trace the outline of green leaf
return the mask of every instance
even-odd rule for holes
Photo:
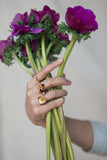
[[[24,21],[22,20],[18,21],[17,23],[19,26],[24,25]]]
[[[71,28],[67,26],[63,21],[61,24],[59,24],[58,28],[59,27],[58,31],[60,34],[60,32],[65,34],[66,33],[71,33]]]
[[[71,34],[77,36],[77,40],[79,44],[83,38],[83,40],[84,40],[88,40],[86,39],[91,38],[90,33],[92,32],[81,33],[77,33],[77,31],[73,29],[72,29],[63,22],[60,24],[59,25],[58,33],[59,32]]]
[[[31,42],[34,40],[41,38],[44,33],[42,32],[37,34],[33,34],[29,32],[30,33],[23,34],[19,36],[18,37],[16,40],[16,44],[18,45],[22,44],[23,46],[25,43],[26,42],[30,43]]]

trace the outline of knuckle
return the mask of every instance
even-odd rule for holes
[[[66,78],[60,77],[59,76],[57,80],[62,84],[60,85],[65,85],[67,83],[65,79]]]
[[[35,106],[36,102],[37,101],[33,98],[32,97],[28,98],[30,99],[30,104],[33,106]]]
[[[27,96],[29,99],[31,95],[30,91],[27,91]]]
[[[53,108],[57,106],[57,104],[56,100],[54,100],[50,102],[49,106],[51,106]]]
[[[34,101],[30,96],[29,98],[30,104],[34,105],[33,104],[32,102]]]
[[[52,82],[52,78],[49,78],[45,81],[47,81],[47,84],[51,84]]]
[[[29,90],[31,87],[31,85],[29,81],[27,84],[27,89]]]
[[[35,107],[34,110],[35,116],[40,116],[40,109],[37,107]]]
[[[47,73],[47,67],[46,66],[42,68],[40,73],[43,75]]]
[[[57,94],[57,92],[58,91],[54,90],[51,92],[53,96],[54,98]]]
[[[60,81],[64,82],[66,80],[62,77],[58,77]]]
[[[61,77],[56,77],[56,79],[58,82],[62,82],[63,80],[63,78]]]

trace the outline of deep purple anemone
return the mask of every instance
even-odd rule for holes
[[[34,19],[33,22],[35,24],[39,23],[41,19],[41,15],[40,12],[36,11],[38,10],[32,9],[31,10],[30,15],[30,19],[33,15]]]
[[[0,58],[3,63],[3,54],[9,45],[9,47],[12,47],[13,45],[13,41],[10,39],[6,39],[8,40],[1,40],[0,43]]]
[[[13,36],[20,35],[26,33],[30,31],[32,33],[37,34],[45,30],[40,28],[35,28],[33,29],[30,27],[26,25],[22,25],[20,26],[16,24],[12,24],[13,29],[12,27],[13,30],[10,36],[8,37],[10,38],[15,37]]]
[[[49,18],[50,17],[54,24],[56,24],[59,20],[60,16],[58,12],[57,14],[56,11],[51,9],[47,6],[45,5],[42,11],[38,13],[40,13],[40,16],[41,20],[44,16],[44,15],[48,14]]]
[[[12,28],[12,24],[18,24],[18,22],[23,21],[23,22],[26,26],[27,24],[28,26],[29,20],[28,12],[26,12],[23,14],[19,13],[14,16],[16,17],[14,17],[12,22],[11,23],[10,28]]]
[[[69,7],[67,10],[66,15],[65,13],[65,18],[67,25],[71,28],[75,30],[79,33],[82,33],[94,31],[97,29],[98,29],[98,25],[95,19],[96,17],[92,11],[88,9],[85,9],[81,6],[77,6],[73,8]]]
[[[32,21],[36,24],[40,22],[43,17],[47,14],[51,19],[53,22],[53,24],[56,24],[59,20],[60,16],[58,12],[57,14],[56,11],[49,8],[50,7],[45,5],[42,11],[37,11],[36,9],[32,9],[30,15],[30,19],[33,15],[34,17],[34,21]]]

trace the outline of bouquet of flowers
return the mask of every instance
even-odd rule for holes
[[[85,40],[90,38],[90,33],[98,29],[98,25],[95,19],[96,17],[92,11],[88,9],[86,9],[81,6],[77,6],[73,8],[69,7],[65,14],[65,22],[59,23],[60,15],[56,11],[52,9],[48,6],[44,6],[42,11],[38,11],[35,9],[31,9],[30,13],[26,12],[23,14],[19,13],[15,15],[10,25],[10,36],[5,40],[0,40],[0,56],[1,62],[5,63],[8,66],[13,65],[16,60],[20,65],[26,72],[32,76],[35,76],[38,71],[44,66],[53,61],[57,59],[59,54],[60,54],[63,47],[65,47],[66,51],[63,58],[63,62],[58,71],[57,76],[59,77],[63,76],[64,69],[65,65],[74,46],[76,42],[80,42],[82,38]],[[66,128],[63,110],[62,106],[59,106],[59,108],[55,108],[47,113],[46,120],[46,130],[47,152],[47,160],[50,160],[50,147],[51,145],[54,156],[56,160],[74,160],[74,156],[71,141],[68,132]],[[69,34],[72,34],[72,38],[73,39],[69,40]],[[46,78],[53,76],[49,74]],[[61,90],[61,86],[56,88]],[[44,88],[43,89],[44,92]]]

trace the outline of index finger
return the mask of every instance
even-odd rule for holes
[[[44,67],[36,74],[37,77],[40,81],[44,79],[47,75],[48,74],[53,70],[62,64],[63,60],[63,58],[60,58],[58,59]]]

